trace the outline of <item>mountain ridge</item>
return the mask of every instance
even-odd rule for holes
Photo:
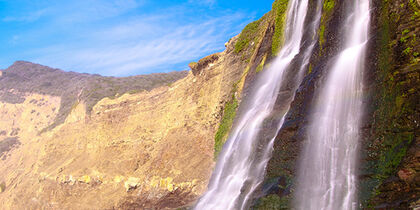
[[[108,97],[114,97],[129,92],[133,93],[143,91],[149,91],[160,86],[170,84],[186,76],[188,71],[173,72],[169,73],[159,73],[126,77],[106,77],[84,73],[68,72],[58,69],[25,61],[16,61],[13,65],[2,71],[2,75],[0,78],[0,100],[16,103],[22,102],[22,94],[26,92],[31,92],[50,95],[59,96],[63,98],[57,118],[50,129],[55,127],[63,122],[70,112],[73,105],[79,100],[84,100],[86,104],[86,110],[89,114],[94,105],[103,98]],[[14,94],[6,90],[13,86]]]

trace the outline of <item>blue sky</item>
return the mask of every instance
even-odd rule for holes
[[[223,51],[225,42],[231,37],[239,33],[246,24],[257,19],[270,10],[273,0],[205,0],[199,1],[185,0],[47,0],[0,0],[0,69],[5,69],[17,60],[25,60],[69,71],[88,73],[95,73],[108,76],[123,76],[188,69],[188,63],[215,52]]]

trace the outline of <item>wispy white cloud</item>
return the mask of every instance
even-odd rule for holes
[[[55,11],[54,17],[56,17],[55,21],[62,23],[70,23],[85,22],[101,20],[101,19],[118,16],[126,12],[137,8],[143,5],[143,1],[139,0],[117,0],[113,1],[97,0],[86,0],[82,1],[68,1],[65,3],[52,3],[54,8],[60,8]]]
[[[205,5],[211,7],[213,7],[216,3],[218,1],[214,0],[188,0],[189,3],[191,3]]]
[[[36,21],[42,19],[41,27],[31,27],[19,34],[15,34],[15,42],[22,45],[28,44],[33,45],[30,49],[20,53],[19,58],[66,70],[117,76],[122,76],[155,72],[161,72],[187,69],[188,62],[193,61],[211,53],[224,50],[224,43],[254,17],[240,12],[222,11],[213,14],[197,15],[195,10],[186,2],[166,8],[160,8],[155,11],[141,10],[142,6],[147,4],[146,0],[82,0],[66,1],[44,0],[44,9],[20,19],[10,17],[7,21]],[[216,4],[216,0],[204,0],[197,3],[209,6]]]
[[[93,42],[86,45],[86,47],[77,49],[71,49],[71,46],[66,45],[44,48],[42,52],[36,54],[44,54],[45,56],[37,58],[36,62],[43,63],[54,66],[61,65],[70,70],[76,69],[89,71],[90,69],[97,70],[99,69],[101,74],[108,75],[130,75],[138,73],[150,73],[152,69],[159,69],[162,71],[183,70],[181,69],[170,69],[172,65],[188,62],[198,58],[204,54],[223,50],[226,34],[232,33],[234,27],[241,27],[234,25],[239,21],[243,21],[244,17],[241,13],[237,13],[214,18],[210,18],[202,22],[194,22],[184,25],[179,25],[168,23],[168,19],[174,18],[170,15],[165,17],[160,16],[144,18],[138,18],[130,20],[123,24],[117,24],[92,33],[89,39]]]
[[[30,8],[19,12],[20,13],[11,13],[13,14],[2,18],[2,21],[7,22],[34,22],[45,16],[53,17],[54,21],[62,23],[71,22],[78,22],[83,21],[83,22],[102,19],[119,15],[130,10],[137,8],[143,5],[144,0],[116,0],[112,1],[100,0],[88,0],[78,1],[80,0],[70,1],[43,0],[42,2],[43,8],[32,12]],[[31,2],[35,5],[36,2]],[[29,7],[33,5],[28,5]]]
[[[7,22],[33,22],[38,20],[39,19],[48,12],[48,9],[42,9],[34,12],[30,12],[30,13],[17,16],[7,16],[3,18],[2,17],[2,21]]]

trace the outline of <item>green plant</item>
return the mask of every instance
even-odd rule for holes
[[[326,0],[325,2],[324,0],[323,9],[326,10],[328,12],[329,12],[333,9],[335,5],[335,1],[333,0]]]
[[[264,56],[260,64],[257,66],[256,71],[257,73],[263,70],[266,60],[266,56]]]
[[[236,41],[234,52],[237,53],[238,53],[245,49],[254,38],[260,24],[261,20],[261,19],[250,23],[244,28],[239,37],[237,43]]]
[[[288,198],[284,197],[280,198],[278,195],[272,194],[273,195],[269,195],[260,199],[255,209],[260,210],[272,210],[289,209],[288,200]]]
[[[273,11],[275,18],[275,31],[272,40],[272,53],[273,55],[277,55],[277,54],[284,42],[284,31],[286,19],[287,11],[288,0],[277,0],[273,3],[272,10]]]
[[[412,49],[413,48],[410,47],[406,48],[403,52],[404,55],[409,55],[411,53]]]
[[[322,50],[324,45],[326,41],[325,34],[326,29],[326,25],[328,21],[332,14],[333,10],[335,6],[335,0],[325,0],[323,6],[323,10],[321,18],[320,25],[318,33],[319,33],[319,38],[320,50]]]
[[[232,97],[230,101],[225,104],[224,110],[223,117],[220,124],[215,136],[215,149],[214,156],[216,159],[221,150],[227,138],[233,123],[234,119],[236,115],[236,111],[238,106],[238,102],[234,94],[232,94]]]

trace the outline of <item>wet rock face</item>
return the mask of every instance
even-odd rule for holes
[[[396,0],[398,1],[373,1],[374,6],[372,18],[371,47],[368,53],[368,61],[369,71],[366,75],[366,96],[367,106],[365,123],[363,127],[363,148],[360,184],[361,191],[360,195],[363,205],[370,208],[382,208],[409,209],[419,205],[418,181],[420,174],[420,161],[418,157],[419,145],[419,125],[420,115],[418,105],[419,93],[418,88],[420,73],[419,55],[420,47],[417,37],[420,31],[420,5],[414,1]]]
[[[331,64],[327,63],[328,58],[333,57],[340,47],[340,43],[338,38],[340,33],[340,24],[343,20],[342,14],[344,7],[341,1],[336,3],[331,16],[324,18],[328,19],[320,24],[326,24],[325,36],[328,38],[321,49],[319,42],[316,45],[306,74],[299,88],[296,93],[295,98],[286,117],[282,128],[276,137],[274,148],[273,156],[267,167],[266,183],[270,183],[273,180],[278,179],[287,180],[285,186],[281,187],[274,191],[267,189],[262,189],[278,195],[281,199],[288,198],[282,202],[286,203],[291,196],[290,188],[293,188],[293,181],[296,174],[301,147],[306,137],[306,128],[308,121],[311,117],[311,109],[315,103],[314,99],[319,88],[322,84],[326,74],[326,71]],[[316,1],[311,1],[311,10],[315,10],[316,6]],[[296,79],[294,75],[288,75],[289,80]],[[311,18],[308,18],[307,23],[311,22]],[[304,37],[309,40],[312,37]],[[298,64],[293,67],[297,68]],[[288,89],[286,84],[285,90]],[[276,103],[280,104],[281,100]]]
[[[371,28],[371,36],[364,77],[364,93],[365,97],[363,101],[365,109],[361,136],[360,191],[360,200],[364,208],[378,207],[385,208],[407,208],[415,203],[419,198],[416,192],[419,174],[418,143],[419,121],[418,100],[419,66],[418,62],[419,42],[413,40],[413,35],[419,33],[420,27],[419,17],[415,16],[419,6],[415,1],[373,1]],[[330,65],[327,60],[336,55],[340,48],[341,27],[344,21],[345,7],[344,1],[335,1],[334,9],[327,14],[323,9],[323,19],[320,27],[325,23],[325,42],[319,42],[314,51],[308,71],[298,91],[287,115],[282,129],[277,135],[272,158],[267,167],[266,183],[262,190],[262,194],[269,194],[256,202],[265,203],[273,202],[279,205],[288,204],[291,198],[291,191],[299,162],[299,156],[306,137],[307,124],[310,119],[319,88],[323,83]],[[287,180],[286,186],[274,184],[279,179]],[[391,24],[389,29],[384,29],[385,25],[384,19]],[[389,48],[389,53],[385,52],[384,45]],[[383,41],[383,34],[389,39]],[[375,195],[375,188],[381,193]],[[382,64],[384,60],[388,62]]]

